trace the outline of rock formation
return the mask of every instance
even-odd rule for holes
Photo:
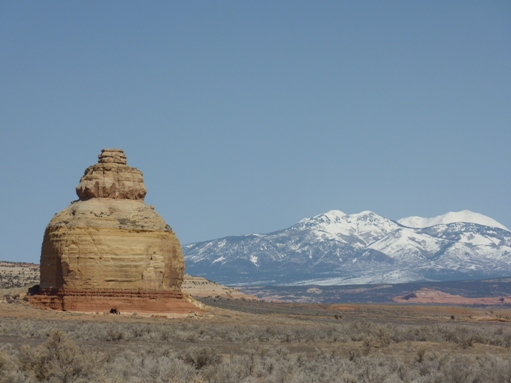
[[[41,308],[75,311],[109,311],[113,309],[123,312],[143,312],[186,313],[196,308],[184,298],[181,291],[184,269],[184,260],[179,242],[171,228],[153,208],[143,202],[146,192],[142,172],[127,165],[126,157],[121,149],[103,149],[97,164],[87,168],[76,189],[79,199],[53,217],[45,231],[41,254],[40,287],[38,293],[30,297],[30,303]]]
[[[237,288],[225,286],[208,280],[204,278],[185,274],[183,279],[182,290],[192,296],[197,298],[206,297],[218,297],[230,299],[238,299],[258,301],[260,300],[255,296],[246,294]]]

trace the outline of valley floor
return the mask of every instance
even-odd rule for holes
[[[340,305],[277,303],[219,298],[199,298],[208,308],[203,316],[175,319],[131,315],[89,314],[38,310],[29,306],[23,299],[23,292],[5,288],[0,293],[11,297],[0,302],[0,382],[245,382],[311,382],[511,382],[511,310],[440,306],[412,306],[364,304],[344,304]]]

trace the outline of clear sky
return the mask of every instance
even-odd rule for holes
[[[511,229],[511,1],[71,1],[5,1],[0,1],[0,231],[1,235],[0,260],[38,262],[44,229],[54,214],[76,199],[75,188],[86,167],[95,163],[102,148],[124,148],[129,164],[143,171],[148,192],[147,199],[173,228],[183,244],[232,235],[269,232],[289,227],[301,219],[336,209],[352,214],[368,209],[393,220],[412,215],[427,217],[467,209],[490,216]]]

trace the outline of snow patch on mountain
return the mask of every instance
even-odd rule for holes
[[[428,281],[415,272],[409,270],[399,271],[401,270],[396,270],[385,273],[381,273],[369,274],[356,277],[346,277],[318,279],[310,279],[288,284],[291,286],[304,286],[313,285],[322,286],[345,285],[385,284],[386,283],[390,284],[401,283],[405,283],[417,281]]]
[[[401,225],[414,228],[424,228],[441,224],[448,224],[458,222],[474,223],[486,226],[501,228],[501,229],[508,230],[506,227],[495,220],[482,214],[473,212],[469,210],[464,210],[457,212],[451,212],[431,218],[426,218],[415,216],[400,219],[398,221]]]
[[[406,228],[399,228],[388,235],[371,244],[369,248],[383,253],[394,259],[399,259],[409,261],[413,258],[426,259],[433,258],[443,247],[447,245],[448,241],[425,234],[416,232],[412,229]]]
[[[338,241],[360,247],[364,247],[373,242],[382,236],[394,230],[400,226],[397,223],[374,213],[370,211],[366,211],[356,214],[349,215],[337,210],[333,210],[327,213],[304,219],[289,229],[297,231],[308,231],[318,239]]]

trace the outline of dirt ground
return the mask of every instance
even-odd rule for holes
[[[345,320],[358,320],[365,319],[378,322],[413,322],[418,323],[445,322],[454,323],[511,322],[511,309],[494,309],[465,306],[425,305],[371,304],[312,304],[254,301],[250,300],[206,297],[195,297],[207,306],[205,314],[201,319],[212,322],[230,321],[235,319],[237,323],[252,322],[255,316],[261,315],[276,318],[294,319],[303,321],[324,322],[337,321],[336,316],[340,316]],[[108,313],[84,313],[41,310],[30,306],[23,298],[26,294],[27,287],[19,288],[0,289],[0,319],[7,318],[54,320],[77,320],[111,322],[125,322],[142,321],[150,323],[159,323],[170,318],[160,318],[156,316],[130,313],[121,313],[121,315],[112,315]],[[12,302],[8,303],[9,297],[16,297]]]

